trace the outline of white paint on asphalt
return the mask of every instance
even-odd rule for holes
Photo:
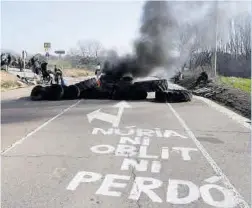
[[[87,113],[87,117],[90,124],[94,119],[96,119],[111,123],[113,127],[118,127],[119,124],[124,110],[126,108],[131,108],[131,107],[127,102],[123,101],[120,102],[113,106],[114,108],[118,108],[118,112],[117,115],[113,115],[106,113],[101,112],[101,109],[96,110],[88,114]]]
[[[150,138],[146,137],[142,138],[138,137],[134,137],[136,138],[132,139],[129,137],[121,137],[120,139],[120,143],[123,144],[127,144],[127,143],[135,145],[140,145],[140,144],[148,146],[150,142]]]
[[[200,191],[202,199],[208,204],[214,207],[218,207],[231,208],[235,207],[237,203],[236,199],[233,194],[232,190],[224,189],[226,188],[213,184],[207,184],[200,187]],[[224,200],[220,201],[215,201],[210,192],[210,190],[215,190],[222,193],[224,197]],[[243,205],[245,206],[244,203]]]
[[[201,143],[198,141],[194,134],[190,129],[185,122],[169,103],[167,103],[170,109],[183,127],[186,131],[189,137],[190,137],[201,152],[208,162],[210,164],[217,175],[217,176],[221,177],[223,182],[228,189],[232,190],[233,193],[235,193],[235,200],[239,201],[242,207],[246,208],[250,208],[248,204],[236,189],[231,183],[227,177],[219,167],[215,161],[213,159],[208,153]],[[227,206],[230,207],[232,206]]]
[[[154,202],[162,203],[162,199],[152,190],[159,188],[163,183],[163,182],[159,180],[154,178],[140,177],[136,177],[131,191],[129,197],[129,199],[135,200],[139,200],[140,197],[142,193],[144,193]]]
[[[178,137],[183,139],[187,139],[187,137],[176,132],[172,130],[162,130],[158,129],[153,130],[149,129],[134,129],[134,127],[130,128],[121,129],[115,128],[109,128],[106,130],[105,130],[101,128],[98,128],[94,127],[92,133],[93,135],[97,135],[99,133],[105,135],[109,135],[128,136],[133,136],[134,134],[138,137],[152,137],[163,138]]]
[[[208,183],[216,183],[221,180],[221,177],[219,176],[213,176],[211,177],[204,180],[204,181]]]
[[[93,146],[89,149],[94,153],[99,154],[109,154],[114,152],[115,148],[113,146],[104,144],[103,145],[99,145]]]
[[[210,100],[203,97],[197,96],[195,96],[193,97],[204,102],[210,106],[211,107],[224,114],[233,120],[240,124],[249,129],[251,129],[251,124],[249,124],[250,120],[230,110]]]
[[[54,120],[77,105],[82,101],[80,100],[78,101],[72,105],[65,109],[61,112],[44,123],[38,127],[34,130],[29,133],[24,137],[12,144],[12,145],[1,151],[1,154],[4,154],[8,152],[18,145],[22,143],[28,138],[33,135],[40,130],[46,126]]]
[[[107,174],[104,177],[102,174],[93,172],[85,171],[79,171],[75,176],[70,182],[66,188],[66,189],[70,191],[74,191],[83,183],[95,183],[103,179],[100,186],[94,194],[106,196],[118,197],[122,196],[122,193],[126,194],[124,189],[128,185],[130,185],[130,178],[134,179],[133,184],[129,193],[128,199],[138,201],[142,194],[145,194],[152,202],[161,203],[165,202],[176,205],[186,205],[198,201],[200,197],[207,204],[216,207],[231,208],[236,207],[237,203],[236,198],[231,190],[225,188],[218,185],[212,184],[205,184],[201,186],[197,186],[196,184],[191,181],[184,180],[172,179],[168,178],[168,182],[166,194],[166,199],[162,199],[157,193],[156,191],[164,185],[164,182],[158,179],[150,177],[136,177],[132,175],[130,176],[125,175]],[[211,193],[213,191],[218,192],[224,197],[221,201],[214,199]],[[182,197],[180,194],[180,187],[182,186],[186,187],[188,193]]]
[[[130,180],[130,176],[119,175],[111,174],[107,174],[104,179],[102,184],[98,190],[97,189],[96,194],[107,196],[113,196],[120,197],[122,193],[118,191],[111,191],[111,188],[124,188],[128,185],[125,183],[120,182],[122,183],[115,182],[116,178],[118,180]]]
[[[198,151],[198,149],[194,148],[177,147],[175,147],[171,148],[175,151],[180,152],[181,152],[181,153],[183,160],[187,161],[190,160],[191,160],[191,158],[189,154],[190,151]]]
[[[123,144],[119,144],[115,147],[111,145],[104,144],[92,146],[90,149],[93,153],[98,154],[114,154],[115,156],[124,157],[136,157],[146,159],[156,159],[160,158],[164,160],[165,160],[169,159],[170,155],[169,154],[169,148],[167,147],[161,147],[161,152],[159,149],[158,153],[160,153],[160,155],[156,155],[150,154],[148,150],[148,146],[142,145],[140,145],[138,149],[135,145],[128,145],[124,144],[125,140],[119,140],[124,142],[123,143]],[[189,152],[196,152],[199,150],[195,148],[181,147],[172,147],[172,151],[170,152],[181,154],[181,156],[184,161],[188,161],[191,160],[191,155],[190,157]]]
[[[159,161],[152,161],[151,172],[154,173],[160,173],[161,167],[161,162]]]
[[[188,204],[199,199],[200,195],[199,188],[195,184],[190,181],[180,180],[173,180],[169,179],[167,193],[167,202],[174,204]],[[189,191],[188,195],[182,198],[179,197],[179,186],[181,186],[182,185],[187,187]]]
[[[169,159],[169,148],[167,147],[162,147],[161,156],[161,158],[165,160],[165,159]]]
[[[130,167],[134,168],[137,171],[147,171],[148,167],[148,165],[149,161],[147,160],[142,160],[138,161],[134,159],[124,158],[124,159],[121,166],[121,170],[130,170]]]
[[[102,175],[97,173],[82,171],[80,173],[79,171],[69,184],[66,189],[68,190],[72,190],[72,191],[76,190],[76,189],[79,185],[81,183],[88,183],[96,181],[101,179],[102,177]]]

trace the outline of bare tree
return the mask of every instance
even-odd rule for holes
[[[94,58],[98,58],[99,55],[102,49],[102,45],[99,41],[93,40],[79,40],[81,41],[77,41],[79,42],[77,43],[81,54],[83,57]]]

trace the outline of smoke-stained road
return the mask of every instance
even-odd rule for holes
[[[92,100],[48,102],[32,102],[26,99],[7,101],[2,105],[2,172],[2,208],[21,207],[27,208],[32,207],[40,208],[49,207],[126,207],[178,207],[247,207],[251,204],[250,197],[250,175],[250,126],[237,116],[222,112],[200,99],[195,97],[191,103],[177,103],[173,104],[155,103],[151,101],[135,102],[124,102]],[[233,192],[245,199],[237,206]]]

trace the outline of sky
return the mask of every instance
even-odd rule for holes
[[[133,40],[137,37],[140,24],[140,20],[142,12],[143,1],[1,1],[1,49],[13,50],[19,53],[24,49],[29,53],[44,53],[44,42],[50,42],[52,48],[50,52],[52,53],[56,50],[64,50],[68,51],[71,48],[77,48],[77,42],[81,40],[98,40],[104,47],[108,49],[112,48],[117,50],[121,54],[131,52]]]

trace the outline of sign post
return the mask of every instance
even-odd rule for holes
[[[46,54],[45,54],[47,62],[49,59],[49,51],[51,48],[51,43],[49,42],[45,42],[44,45],[44,47]]]
[[[65,50],[59,50],[55,51],[55,55],[56,54],[60,55],[58,57],[58,63],[61,59],[61,57],[64,53],[65,55]],[[61,64],[61,69],[63,69],[62,65]]]
[[[25,61],[27,56],[27,52],[24,50],[23,49],[22,54],[23,68],[24,76],[25,78],[25,68],[26,62]]]

